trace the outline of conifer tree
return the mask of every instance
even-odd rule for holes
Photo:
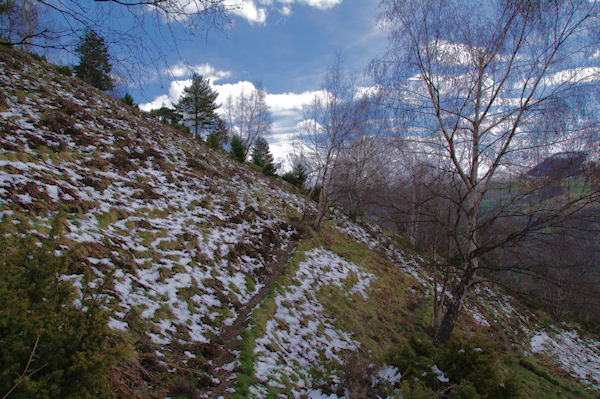
[[[132,106],[134,106],[134,100],[132,96],[128,93],[126,93],[121,100],[124,104]]]
[[[74,67],[75,75],[88,83],[101,90],[106,91],[114,88],[114,83],[110,74],[112,68],[107,48],[102,37],[92,30],[88,30],[81,39],[79,45],[75,51],[80,54],[79,64]]]
[[[293,170],[294,175],[298,184],[298,187],[303,188],[308,176],[305,168],[303,164],[299,163],[297,164],[296,164]]]
[[[159,118],[161,122],[170,124],[176,128],[180,123],[184,116],[180,114],[173,109],[168,107],[164,106],[158,109],[154,109],[150,110],[150,115]]]
[[[263,172],[267,175],[271,176],[275,174],[276,170],[273,157],[270,151],[268,143],[263,137],[259,136],[256,140],[253,150],[252,155],[252,162],[256,165],[262,168]]]
[[[215,102],[218,94],[215,90],[211,88],[209,80],[196,73],[192,76],[192,84],[188,87],[186,87],[176,106],[177,111],[183,114],[185,122],[191,122],[193,129],[192,128],[194,138],[198,137],[199,128],[211,128],[216,129],[219,119],[215,111],[219,107]]]
[[[219,145],[218,137],[216,133],[211,133],[207,136],[206,141],[207,146],[213,149],[217,149],[220,148],[220,143]]]
[[[301,189],[304,189],[304,185],[307,179],[307,173],[305,167],[301,163],[297,163],[294,167],[293,170],[286,173],[282,176],[283,180],[288,182]]]
[[[238,160],[240,162],[245,162],[245,157],[246,149],[244,145],[243,144],[242,140],[238,135],[234,135],[231,140],[231,147],[230,156],[234,159]]]

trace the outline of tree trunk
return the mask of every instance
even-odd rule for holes
[[[452,301],[448,307],[443,319],[437,330],[435,331],[434,340],[434,345],[438,346],[443,345],[447,343],[451,336],[460,312],[460,310],[462,307],[462,300],[458,301]]]
[[[438,331],[440,328],[440,326],[442,318],[442,311],[444,306],[445,300],[445,293],[442,292],[442,293],[440,298],[435,298],[434,296],[434,312],[433,325],[434,331]],[[438,294],[433,294],[436,295]]]
[[[324,220],[328,210],[328,206],[326,196],[323,186],[321,189],[318,206],[317,207],[317,214],[313,224],[313,229],[317,231],[319,230]]]
[[[465,275],[456,288],[452,291],[452,300],[446,308],[446,312],[439,326],[434,333],[434,345],[438,346],[446,344],[449,340],[451,336],[465,299],[475,276],[475,267],[478,263],[478,259],[473,259],[468,265]]]

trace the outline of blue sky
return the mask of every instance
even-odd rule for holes
[[[295,131],[296,124],[302,120],[302,106],[308,102],[319,87],[327,66],[332,62],[336,52],[342,53],[348,71],[355,73],[359,79],[365,79],[363,72],[370,61],[385,50],[387,36],[379,30],[377,24],[378,0],[244,0],[243,7],[230,12],[231,24],[222,31],[210,31],[208,36],[200,35],[178,41],[176,49],[167,54],[166,67],[159,76],[151,76],[139,87],[133,86],[128,89],[142,109],[156,108],[163,104],[169,105],[175,102],[194,71],[212,78],[214,86],[221,95],[218,101],[230,93],[255,83],[261,83],[267,93],[267,102],[271,107],[274,122],[272,134],[267,138],[276,157],[283,157],[286,144]]]

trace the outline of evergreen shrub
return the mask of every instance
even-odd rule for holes
[[[58,398],[75,399],[108,398],[112,397],[110,386],[105,378],[105,374],[118,359],[121,352],[108,326],[108,313],[98,298],[102,298],[102,287],[88,288],[89,279],[82,275],[77,289],[68,276],[73,268],[73,262],[58,244],[54,230],[51,238],[38,242],[30,237],[23,239],[7,233],[11,229],[6,222],[0,225],[0,245],[3,249],[0,259],[0,360],[0,396],[12,399],[25,398]]]

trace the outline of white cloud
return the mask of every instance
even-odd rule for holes
[[[217,104],[224,104],[227,99],[230,95],[235,97],[235,96],[239,95],[242,91],[248,93],[255,89],[254,84],[248,81],[237,81],[239,82],[219,85],[212,85],[218,94],[217,101],[216,99]],[[217,112],[223,112],[222,107],[217,110]]]
[[[168,95],[162,95],[157,97],[152,101],[144,104],[140,104],[139,107],[142,110],[148,112],[153,109],[157,109],[163,107],[171,107],[172,105],[171,99],[170,99]]]
[[[292,11],[292,4],[298,4],[305,5],[322,10],[329,9],[341,3],[344,0],[224,0],[222,4],[226,12],[240,17],[245,19],[251,24],[257,24],[264,25],[268,16],[269,8],[277,7],[278,11],[285,16],[291,15]],[[203,13],[206,9],[204,1],[192,0],[170,0],[165,7],[173,12],[166,14],[162,12],[165,22],[183,22],[194,15]],[[158,9],[148,4],[148,9],[153,10]]]
[[[291,93],[291,92],[279,94],[267,94],[266,99],[267,104],[270,106],[271,110],[274,114],[294,112],[300,112],[303,107],[311,103],[316,94],[320,93],[320,91],[306,91],[301,93]]]
[[[359,86],[356,88],[356,92],[354,97],[355,99],[359,99],[364,96],[371,97],[377,95],[383,88],[380,86],[377,85],[373,86]]]
[[[564,70],[547,76],[542,83],[546,85],[557,85],[571,83],[592,83],[600,80],[600,67],[580,67],[576,68]]]
[[[429,51],[434,54],[438,63],[453,66],[470,66],[473,61],[473,55],[475,51],[481,50],[476,47],[444,40],[432,42],[427,45]]]
[[[169,87],[168,94],[164,94],[157,97],[150,102],[142,104],[138,107],[144,111],[148,111],[159,108],[163,106],[169,107],[173,107],[175,103],[177,103],[185,87],[191,85],[191,79],[181,80],[172,81]]]
[[[277,0],[283,4],[291,4],[295,3],[307,5],[322,10],[329,9],[341,3],[344,0]]]
[[[292,4],[302,4],[322,10],[329,9],[341,3],[344,0],[259,0],[259,3],[265,7],[258,6],[256,0],[232,0],[225,3],[231,11],[231,13],[245,19],[251,23],[265,24],[268,13],[266,6],[273,7],[277,3],[281,5],[279,12],[287,17],[292,14]]]
[[[292,14],[292,10],[290,6],[285,6],[285,5],[281,7],[280,12],[282,15],[287,16],[291,15]]]
[[[225,71],[217,70],[212,66],[208,64],[188,65],[182,62],[178,63],[165,69],[164,73],[173,76],[171,77],[179,78],[191,75],[193,73],[197,73],[203,76],[209,78],[212,82],[217,81],[231,76],[231,71]]]
[[[267,10],[261,7],[257,7],[257,6],[253,0],[238,0],[234,1],[229,1],[225,4],[230,8],[230,12],[245,19],[252,24],[255,23],[261,24],[265,24],[267,15]]]

